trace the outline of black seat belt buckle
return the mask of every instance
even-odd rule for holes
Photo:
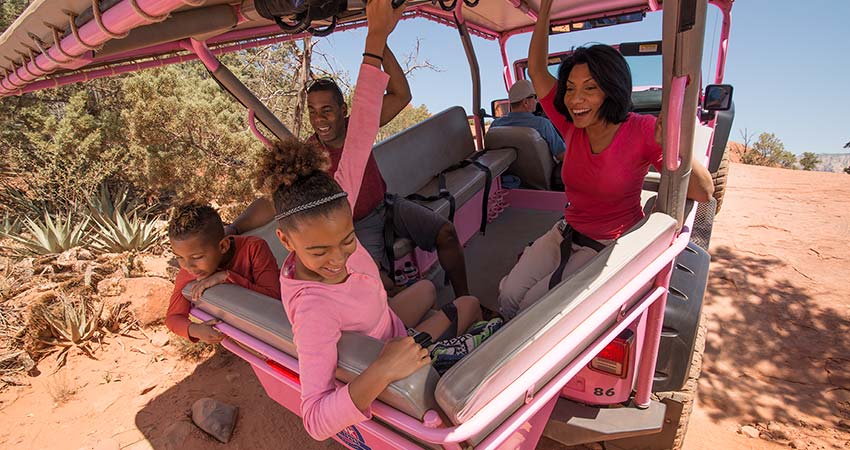
[[[415,342],[423,348],[428,348],[432,343],[432,338],[429,334],[424,332],[419,331],[412,336]]]

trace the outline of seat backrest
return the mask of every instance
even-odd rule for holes
[[[416,192],[442,171],[468,157],[475,151],[475,147],[467,116],[463,108],[455,106],[432,116],[424,121],[409,128],[377,144],[372,150],[389,192],[403,196]]]
[[[232,284],[222,284],[206,290],[195,306],[205,312],[246,333],[251,337],[271,346],[297,359],[297,354],[291,325],[287,317],[281,301]],[[432,366],[425,366],[404,379],[391,383],[378,399],[415,418],[422,419],[427,411],[437,408],[433,395],[439,376]],[[349,382],[363,372],[379,356],[384,344],[377,339],[351,332],[343,332],[338,345],[338,365],[335,376],[342,382]],[[184,295],[188,295],[193,284],[189,283],[183,291]],[[240,343],[251,348],[255,348],[249,340]]]
[[[573,333],[581,333],[582,345],[577,346],[572,353],[555,365],[543,379],[534,380],[534,388],[539,389],[568,364],[617,320],[617,310],[604,320],[592,324],[585,322],[589,317],[629,282],[637,271],[647,266],[669,247],[676,228],[676,222],[666,214],[656,213],[644,219],[642,226],[622,236],[613,244],[609,245],[580,270],[563,281],[530,307],[523,311],[483,344],[445,373],[437,385],[436,398],[442,410],[453,423],[463,423],[487,405],[495,397],[541,360],[552,347]],[[625,304],[632,305],[651,287],[649,283]],[[511,400],[516,408],[522,405],[525,397],[521,396]],[[512,408],[504,412],[505,417],[513,412]]]
[[[489,149],[508,148],[514,148],[518,155],[507,171],[517,175],[526,186],[536,189],[545,190],[551,190],[551,178],[553,169],[555,165],[547,143],[536,130],[530,127],[510,126],[501,126],[495,127],[491,126],[485,136],[485,148]]]
[[[283,246],[276,234],[277,225],[277,221],[273,220],[263,226],[244,233],[246,235],[254,236],[262,238],[267,243],[275,258],[278,266],[280,268],[289,253]]]

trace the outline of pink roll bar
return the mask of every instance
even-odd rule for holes
[[[71,17],[69,23],[72,33],[57,42],[43,53],[37,56],[33,61],[25,62],[22,67],[13,67],[12,73],[4,78],[11,86],[23,87],[49,72],[63,67],[59,61],[79,58],[110,39],[112,35],[123,34],[132,29],[151,22],[135,10],[143,8],[146,16],[166,16],[184,4],[184,0],[137,0],[124,0],[100,14],[97,0],[93,0],[95,20],[92,20],[78,28]],[[0,82],[0,94],[7,95],[17,92],[7,88],[7,83]],[[29,79],[22,74],[35,75],[35,79]],[[45,54],[49,52],[53,52],[50,59]],[[56,38],[60,34],[56,30]]]
[[[538,15],[536,11],[533,10],[531,6],[523,0],[506,0],[509,4],[518,9],[525,14],[530,18],[535,21],[538,19]]]

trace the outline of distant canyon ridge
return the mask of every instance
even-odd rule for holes
[[[816,167],[816,171],[835,172],[844,172],[844,168],[850,167],[850,153],[842,153],[838,154],[818,154],[818,158],[820,159],[820,163]]]
[[[831,172],[836,173],[843,173],[845,168],[850,167],[850,153],[821,153],[817,155],[820,161],[815,167],[815,171]],[[730,152],[731,162],[741,163],[740,153],[743,149],[743,144],[731,140],[727,145],[727,151]],[[797,155],[798,159],[801,156]]]

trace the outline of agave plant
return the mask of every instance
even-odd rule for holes
[[[85,299],[75,302],[64,295],[60,295],[61,308],[59,315],[45,310],[44,317],[51,333],[51,338],[39,340],[44,344],[60,348],[57,358],[59,362],[57,370],[65,364],[68,352],[72,348],[77,347],[90,357],[94,358],[93,351],[89,345],[91,340],[100,328],[100,318],[103,308],[102,302],[97,309],[93,311]]]
[[[141,205],[131,199],[129,188],[125,185],[121,185],[115,190],[111,191],[105,182],[96,194],[89,198],[88,209],[93,221],[93,246],[96,250],[107,253],[118,253],[126,251],[142,251],[160,242],[163,237],[162,231],[156,224],[156,218],[148,218]]]
[[[161,242],[164,236],[163,230],[157,226],[156,220],[139,217],[136,213],[128,214],[116,211],[113,217],[101,216],[94,221],[93,247],[97,250],[106,253],[118,253],[126,251],[141,251]]]
[[[143,206],[137,202],[131,200],[129,187],[123,184],[111,191],[107,183],[103,182],[100,186],[99,191],[88,199],[88,208],[90,213],[96,221],[101,217],[105,217],[114,218],[117,213],[131,214],[138,211]]]
[[[14,186],[5,180],[0,182],[0,201],[9,209],[18,213],[23,216],[32,217],[41,215],[42,211],[46,210],[48,205],[44,202],[30,199],[25,191],[16,186]],[[23,178],[23,174],[14,174]]]
[[[86,244],[88,239],[85,231],[90,221],[90,217],[86,216],[79,218],[69,211],[66,217],[59,216],[54,219],[45,210],[43,222],[26,217],[23,222],[26,227],[23,233],[17,234],[0,232],[3,236],[8,237],[23,247],[7,248],[22,255],[40,255],[60,253],[72,248]]]
[[[4,213],[3,219],[0,223],[0,235],[16,235],[20,233],[21,226],[20,222],[17,218],[13,218],[8,212]]]

